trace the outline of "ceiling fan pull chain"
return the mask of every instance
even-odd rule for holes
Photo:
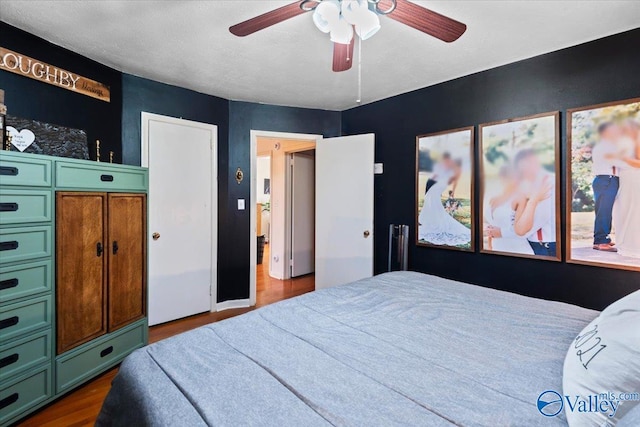
[[[356,99],[357,104],[361,104],[362,100],[362,41],[359,37],[358,40],[358,90],[357,101]]]

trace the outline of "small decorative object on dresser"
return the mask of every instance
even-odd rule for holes
[[[83,159],[89,159],[89,155],[86,131],[79,129],[75,129],[49,123],[28,119],[8,115],[6,119],[7,123],[7,129],[12,138],[12,143],[8,146],[8,150],[61,157]]]
[[[0,157],[0,363],[0,427],[11,424],[120,362],[127,354],[147,343],[146,292],[146,194],[148,186],[148,170],[139,167],[99,164],[90,161],[2,151]]]

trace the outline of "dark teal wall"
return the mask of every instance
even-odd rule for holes
[[[375,247],[377,273],[385,270],[387,243],[385,237],[390,223],[410,224],[412,234],[415,220],[415,139],[417,135],[550,111],[561,110],[563,183],[566,176],[566,109],[640,96],[640,57],[630,50],[630,46],[640,46],[640,29],[632,31],[479,73],[342,112],[343,134],[376,133],[376,161],[384,163],[384,174],[376,178],[375,230],[377,237]],[[410,244],[410,269],[542,298],[565,301],[592,308],[601,309],[618,298],[640,288],[640,273],[634,272],[477,253],[468,253],[422,247]],[[564,235],[566,227],[563,214],[562,229]]]

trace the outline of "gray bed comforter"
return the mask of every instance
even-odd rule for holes
[[[537,396],[546,389],[561,390],[563,361],[571,340],[598,312],[570,305],[536,299],[416,273],[397,272],[311,293],[275,304],[238,317],[214,323],[137,350],[123,362],[98,418],[98,426],[208,426],[322,426],[333,425],[356,426],[504,426],[567,425],[563,415],[546,419],[536,409]]]

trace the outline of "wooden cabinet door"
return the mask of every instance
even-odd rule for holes
[[[106,257],[106,238],[105,227],[107,203],[107,195],[102,193],[57,192],[56,197],[56,262],[57,354],[62,353],[103,334],[107,332]]]
[[[118,194],[114,193],[108,195],[108,240],[109,244],[108,273],[108,325],[109,331],[113,331],[145,316],[146,292],[146,196],[142,194]]]

